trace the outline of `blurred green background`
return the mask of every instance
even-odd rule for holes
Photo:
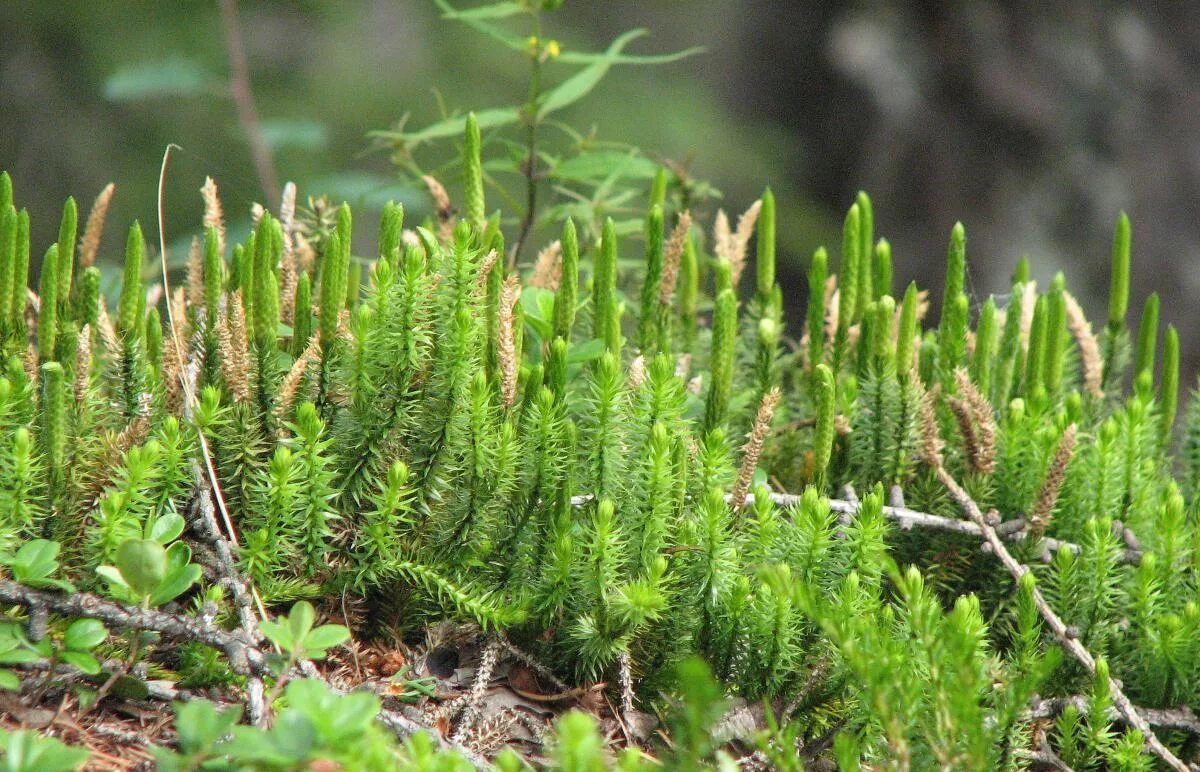
[[[1097,1],[1066,4],[1019,2],[854,3],[762,0],[567,0],[561,11],[548,15],[544,35],[561,41],[563,51],[600,50],[627,28],[647,27],[652,34],[631,44],[629,53],[663,53],[704,45],[705,53],[668,65],[615,67],[593,92],[559,116],[585,133],[639,147],[651,158],[677,162],[724,194],[698,207],[706,219],[717,204],[739,213],[770,183],[780,201],[781,278],[799,308],[808,256],[821,242],[836,247],[842,214],[858,189],[869,190],[876,203],[876,232],[892,240],[898,282],[914,278],[939,287],[948,231],[957,218],[967,225],[971,288],[978,297],[1006,292],[1016,259],[1029,253],[1041,282],[1063,269],[1091,316],[1102,322],[1112,222],[1122,208],[1134,218],[1134,317],[1150,288],[1163,293],[1164,320],[1180,326],[1188,365],[1197,365],[1200,270],[1200,5],[1187,3],[1132,6]],[[62,199],[74,194],[84,210],[106,182],[118,185],[102,255],[114,260],[122,246],[121,230],[138,217],[152,234],[159,162],[168,141],[184,148],[173,157],[166,190],[167,234],[173,240],[195,233],[202,209],[197,191],[207,173],[218,181],[229,220],[246,222],[252,202],[266,202],[229,90],[229,56],[217,1],[108,2],[7,0],[0,2],[0,166],[14,175],[18,201],[32,213],[36,257],[55,237]],[[408,128],[426,125],[447,111],[520,104],[527,88],[528,61],[458,22],[444,20],[432,0],[352,0],[345,2],[241,2],[236,9],[256,101],[280,180],[294,180],[303,198],[322,193],[355,202],[363,240],[375,229],[370,211],[389,198],[403,200],[416,218],[431,212],[431,200],[366,134],[406,119]],[[545,72],[551,84],[576,70],[552,61]]]

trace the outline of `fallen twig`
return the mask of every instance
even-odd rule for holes
[[[986,542],[1015,580],[1019,580],[1029,569],[1014,558],[975,501],[938,462],[933,467],[939,479],[962,510],[979,529]],[[1181,772],[1187,772],[1190,768],[1161,742],[1146,719],[1130,701],[1117,681],[1110,677],[1109,684],[1114,705],[1128,725],[1142,732],[1149,749],[1171,768]],[[1096,660],[1084,645],[1068,632],[1066,624],[1050,606],[1036,585],[1033,589],[1033,598],[1039,613],[1061,645],[1094,676],[1096,669]]]
[[[1181,731],[1200,736],[1200,717],[1188,706],[1170,709],[1152,708],[1136,706],[1137,712],[1151,725],[1160,729],[1172,731]],[[1034,701],[1026,715],[1030,719],[1044,719],[1057,717],[1067,706],[1074,706],[1083,714],[1089,709],[1089,699],[1081,694],[1064,697],[1039,699]],[[1119,719],[1125,718],[1114,708],[1110,708],[1110,718]]]
[[[246,640],[242,631],[227,632],[196,618],[119,604],[89,593],[62,593],[33,589],[9,580],[0,580],[0,602],[31,608],[39,607],[63,615],[97,619],[111,626],[124,629],[154,631],[171,638],[199,642],[225,651],[233,671],[244,674],[262,674],[266,672],[265,656],[259,648]]]

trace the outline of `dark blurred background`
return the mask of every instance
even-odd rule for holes
[[[1098,328],[1103,323],[1112,222],[1122,208],[1133,217],[1134,268],[1131,325],[1151,288],[1163,294],[1163,319],[1180,327],[1190,373],[1200,360],[1199,309],[1192,301],[1200,281],[1200,4],[1187,3],[885,2],[844,3],[761,0],[568,0],[544,30],[567,50],[599,50],[626,28],[647,27],[653,32],[629,51],[656,54],[702,44],[707,53],[668,65],[615,67],[593,93],[562,116],[570,123],[681,163],[723,192],[722,207],[739,212],[769,183],[780,199],[781,276],[798,302],[809,254],[822,242],[836,249],[842,213],[860,188],[875,200],[877,233],[892,240],[897,280],[940,286],[947,236],[955,219],[967,225],[971,288],[977,297],[1006,292],[1018,256],[1029,254],[1042,283],[1062,269]],[[126,225],[137,216],[152,234],[159,162],[167,141],[183,146],[172,162],[166,198],[168,229],[191,233],[202,211],[197,191],[206,173],[217,179],[231,221],[246,220],[251,202],[266,201],[228,88],[229,58],[217,2],[107,2],[4,0],[0,4],[0,166],[14,175],[18,199],[33,215],[35,258],[55,237],[62,199],[73,193],[84,211],[105,182],[116,181],[117,193],[102,254],[116,260]],[[356,0],[344,2],[241,2],[237,11],[257,103],[280,178],[297,182],[302,196],[325,192],[369,209],[398,198],[419,216],[431,209],[428,197],[365,136],[408,115],[410,128],[437,119],[440,98],[450,110],[517,104],[525,97],[527,62],[459,23],[444,20],[429,0]],[[572,70],[551,62],[546,76],[561,77]]]

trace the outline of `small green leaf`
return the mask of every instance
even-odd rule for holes
[[[329,139],[327,126],[313,120],[277,118],[260,121],[263,140],[271,150],[276,151],[289,148],[310,151],[320,150],[326,147]]]
[[[202,577],[202,570],[200,566],[193,564],[188,564],[169,571],[167,575],[157,587],[150,596],[150,606],[158,606],[170,602],[185,592]]]
[[[614,63],[614,58],[629,42],[647,33],[645,29],[635,29],[618,36],[601,56],[584,68],[543,95],[537,118],[541,120],[553,112],[576,102],[592,90],[603,78]]]
[[[281,649],[289,653],[293,651],[296,647],[295,641],[291,635],[290,628],[282,624],[271,621],[264,620],[259,622],[258,629],[270,641]]]
[[[0,689],[16,692],[20,690],[21,686],[21,680],[16,674],[8,670],[0,669]]]
[[[89,653],[81,651],[64,651],[59,654],[62,661],[74,667],[86,675],[98,675],[101,671],[101,664],[96,657]]]
[[[176,513],[167,513],[155,519],[147,538],[152,540],[164,546],[173,541],[181,535],[186,524],[183,518]]]
[[[349,630],[343,625],[322,625],[308,633],[304,640],[305,650],[320,650],[323,655],[324,650],[344,643],[350,636]]]
[[[10,565],[13,571],[14,578],[23,583],[30,584],[47,577],[57,569],[58,565],[56,558],[60,550],[60,545],[56,542],[43,539],[36,539],[25,543],[11,560]]]
[[[176,715],[174,724],[180,749],[189,754],[205,751],[222,739],[239,719],[242,711],[241,706],[234,706],[218,711],[211,702],[204,700],[196,700],[183,703],[178,702],[174,703]]]
[[[550,173],[551,177],[561,180],[583,182],[604,180],[614,174],[625,177],[639,179],[653,179],[660,167],[653,161],[632,151],[625,152],[621,151],[606,150],[586,152],[560,162],[552,167]]]
[[[78,619],[69,626],[64,636],[63,643],[67,649],[78,651],[89,651],[97,646],[107,638],[108,631],[103,623],[94,619]]]
[[[567,362],[571,364],[576,364],[599,359],[607,349],[603,340],[597,339],[591,339],[571,346],[568,351],[567,358]]]
[[[189,96],[204,92],[215,91],[218,80],[193,60],[177,57],[165,60],[128,65],[119,69],[107,78],[104,85],[104,97],[111,101],[127,101],[158,97],[176,97]]]
[[[412,132],[372,132],[373,136],[410,145],[416,145],[430,140],[461,136],[465,129],[466,115],[444,119],[418,131]],[[520,121],[520,110],[515,107],[504,107],[480,110],[475,113],[479,129],[484,130],[514,124]]]
[[[149,688],[145,681],[132,675],[121,675],[113,684],[110,690],[112,695],[122,699],[135,700],[145,700],[149,695]]]
[[[517,2],[500,2],[492,4],[461,10],[452,9],[443,13],[443,18],[455,20],[480,19],[495,19],[504,18],[523,13],[528,13],[528,9],[524,4]]]
[[[116,565],[126,583],[132,590],[140,595],[150,595],[165,578],[167,571],[167,551],[155,541],[144,539],[127,539],[118,546],[115,558]]]
[[[293,605],[290,613],[286,618],[292,640],[299,644],[303,644],[312,628],[315,618],[315,611],[311,603],[302,600]]]
[[[96,568],[96,573],[106,580],[115,587],[128,589],[129,586],[125,579],[118,569],[113,566],[103,565]]]

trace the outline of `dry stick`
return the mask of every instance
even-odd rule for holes
[[[986,542],[1014,579],[1018,581],[1029,569],[1014,558],[971,496],[958,483],[939,463],[934,468],[939,479],[955,501],[980,530]],[[1142,733],[1150,750],[1173,769],[1183,772],[1188,772],[1189,767],[1178,758],[1158,739],[1150,725],[1130,701],[1117,681],[1110,677],[1109,684],[1115,706],[1128,724]],[[1048,604],[1036,585],[1033,589],[1033,599],[1040,614],[1062,646],[1094,676],[1097,663],[1093,656],[1079,640],[1068,633],[1066,624]]]
[[[631,658],[628,652],[622,652],[618,655],[619,677],[619,682],[621,690],[621,704],[622,718],[627,723],[632,716],[634,709],[634,695]]]
[[[222,583],[228,587],[237,612],[241,629],[246,638],[254,643],[258,643],[257,620],[252,606],[253,600],[247,589],[247,584],[236,567],[228,541],[222,537],[214,512],[211,490],[203,479],[198,465],[193,461],[193,475],[196,481],[196,491],[193,501],[196,514],[192,527],[211,544],[215,553],[217,566],[222,575]],[[262,677],[252,675],[247,681],[247,719],[256,726],[264,725],[267,714]]]
[[[973,522],[926,513],[902,507],[884,505],[881,510],[884,516],[898,525],[904,531],[916,527],[947,531],[982,538],[985,532]],[[1001,538],[1014,543],[1026,542],[1029,525],[1024,519],[1019,518],[1002,523],[994,529]],[[860,504],[846,499],[827,499],[830,509],[840,515],[851,516],[858,512]],[[1081,547],[1073,543],[1046,537],[1038,541],[1048,554],[1065,548],[1078,555]],[[771,493],[770,498],[777,506],[788,507],[798,506],[802,499],[800,495]],[[1137,565],[1140,561],[1142,552],[1137,549],[1127,547],[1122,554],[1122,561]],[[579,496],[572,500],[574,505],[582,505],[591,499],[587,496]],[[751,493],[746,496],[746,506],[753,505],[755,494]]]
[[[233,563],[230,546],[238,546],[237,535],[224,500],[210,449],[203,431],[196,432],[207,474],[209,487],[197,485],[197,494],[201,499],[201,513],[205,519],[235,598],[244,633],[251,642],[255,641],[257,622],[239,591],[246,586]],[[197,401],[188,371],[183,362],[183,348],[171,304],[167,303],[168,320],[177,367],[176,372],[183,390],[185,415],[192,416]],[[164,290],[169,291],[168,267],[163,208],[163,191],[167,166],[171,149],[177,145],[168,144],[164,154],[159,177],[157,204],[161,272]],[[263,700],[263,685],[260,674],[251,673],[247,683],[249,719],[258,726],[267,719]],[[211,509],[210,493],[219,506],[229,543],[222,537]],[[257,605],[260,618],[267,619],[266,610],[256,590],[251,585],[250,593]],[[209,505],[208,510],[203,506],[206,501]],[[200,476],[197,472],[196,477],[200,483]]]
[[[278,201],[281,197],[272,159],[262,131],[253,96],[245,50],[237,20],[237,0],[220,0],[222,25],[231,69],[230,90],[237,109],[239,119],[251,150],[256,170],[267,201]]]
[[[233,671],[244,674],[263,673],[267,671],[265,658],[261,650],[246,639],[242,631],[228,632],[197,618],[115,603],[90,593],[64,593],[33,589],[9,580],[0,580],[0,602],[21,606],[28,609],[41,608],[61,615],[97,619],[113,627],[154,631],[168,637],[201,643],[225,651]]]
[[[492,679],[496,667],[499,663],[502,646],[499,642],[493,639],[484,648],[462,711],[459,724],[452,737],[453,741],[460,743],[466,742],[468,732],[480,716],[482,706]]]
[[[1167,730],[1182,731],[1195,735],[1200,735],[1200,719],[1191,708],[1185,706],[1172,709],[1161,709],[1140,707],[1136,709],[1150,725]],[[1056,718],[1067,706],[1073,706],[1082,713],[1086,713],[1089,706],[1089,699],[1083,695],[1074,695],[1065,697],[1040,699],[1034,702],[1025,716],[1030,719],[1041,719]],[[1109,707],[1109,718],[1123,718],[1115,707]]]

